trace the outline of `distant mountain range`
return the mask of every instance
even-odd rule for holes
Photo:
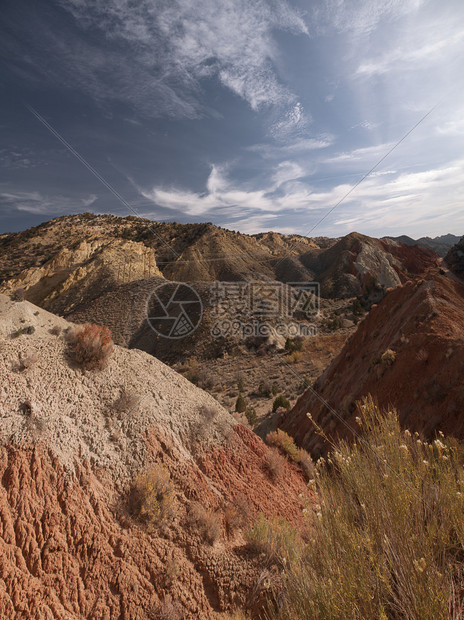
[[[430,237],[422,237],[416,240],[406,235],[403,235],[395,237],[385,237],[385,238],[401,242],[409,246],[418,245],[434,251],[440,256],[444,257],[452,247],[458,243],[461,237],[451,234],[447,234],[432,238]]]

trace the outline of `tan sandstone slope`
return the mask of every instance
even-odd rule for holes
[[[299,527],[303,522],[303,503],[308,492],[301,470],[286,461],[281,477],[271,480],[266,465],[269,448],[247,428],[240,425],[211,397],[153,357],[140,351],[116,347],[105,370],[91,371],[75,367],[60,329],[68,326],[67,322],[27,302],[14,302],[2,295],[0,299],[0,570],[0,618],[70,619],[95,618],[214,618],[236,607],[258,611],[266,595],[265,584],[276,577],[246,545],[243,532],[259,514],[280,514]],[[174,518],[150,531],[130,511],[128,499],[132,483],[138,475],[160,465],[169,473],[174,489]],[[122,388],[131,402],[121,407]]]

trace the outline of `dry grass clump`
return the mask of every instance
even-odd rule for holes
[[[396,359],[396,352],[391,349],[387,349],[382,355],[380,359],[381,363],[385,366],[387,367],[392,366]]]
[[[105,367],[113,350],[113,343],[110,330],[106,327],[102,327],[94,324],[91,324],[84,327],[76,328],[67,332],[66,339],[71,348],[74,361],[86,369],[100,369]]]
[[[309,541],[302,546],[300,561],[291,563],[284,575],[284,589],[279,595],[279,603],[269,616],[285,620],[300,618],[344,620],[348,618],[413,619],[463,618],[464,532],[464,450],[457,441],[440,436],[430,443],[422,442],[418,436],[401,430],[396,413],[382,414],[369,397],[360,407],[359,423],[365,438],[353,445],[341,441],[326,459],[318,461],[316,476],[310,483],[316,495],[316,503]],[[261,521],[254,530],[254,539],[271,550],[282,547],[282,533]]]
[[[159,604],[153,611],[150,617],[157,620],[182,620],[183,616],[180,606],[178,602],[172,599],[170,595],[167,595]]]
[[[251,528],[246,532],[246,536],[249,548],[256,553],[264,554],[268,562],[275,563],[282,567],[288,567],[300,562],[305,545],[296,529],[289,524],[285,519],[278,517],[267,519],[264,515],[260,515]],[[294,618],[301,617],[295,614]]]
[[[221,534],[221,523],[218,515],[205,509],[200,503],[193,503],[190,508],[189,513],[190,526],[198,532],[205,542],[212,545],[218,540]]]
[[[290,460],[299,465],[308,478],[309,479],[313,477],[315,465],[310,455],[303,449],[297,447],[292,438],[284,431],[280,429],[268,434],[266,438],[266,441],[269,445],[274,446]]]
[[[141,401],[140,395],[125,386],[124,385],[121,389],[120,393],[114,404],[115,411],[119,414],[129,413],[137,409]]]
[[[247,526],[252,521],[252,516],[249,503],[246,497],[241,495],[234,499],[233,503],[227,505],[224,510],[224,519],[226,532],[229,536],[233,535],[236,531],[240,530]]]
[[[275,431],[268,434],[266,438],[266,442],[270,445],[272,445],[279,449],[286,456],[291,460],[296,462],[298,458],[298,448],[295,444],[293,440],[285,431],[279,429]]]
[[[172,519],[176,513],[176,507],[174,487],[171,481],[169,473],[161,466],[156,466],[145,473],[140,475],[135,481],[132,488],[129,499],[129,506],[131,513],[135,515],[139,520],[151,527],[159,525]]]
[[[274,481],[280,478],[284,472],[285,466],[285,461],[277,449],[273,448],[274,449],[269,449],[266,456],[265,465],[267,471],[272,480]]]

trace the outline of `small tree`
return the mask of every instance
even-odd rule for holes
[[[274,412],[280,407],[282,407],[289,411],[291,405],[287,398],[282,394],[279,394],[275,399],[273,403],[272,411]]]
[[[236,401],[235,410],[239,413],[243,413],[246,411],[247,407],[246,401],[242,394],[239,394],[239,395]]]

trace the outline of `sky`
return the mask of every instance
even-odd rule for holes
[[[48,0],[3,0],[0,30],[0,78],[2,87],[0,129],[0,232],[15,232],[62,215],[84,212],[136,215],[158,221],[209,222],[249,234],[269,230],[313,236],[341,236],[354,231],[377,237],[406,234],[414,238],[464,232],[464,3],[460,0]]]

